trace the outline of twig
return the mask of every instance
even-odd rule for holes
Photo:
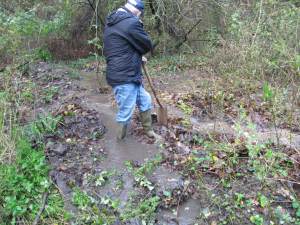
[[[96,9],[94,5],[95,1],[91,2],[90,0],[87,0],[88,4],[93,10],[96,14],[96,10],[98,10],[98,6],[96,6]],[[100,21],[103,27],[105,24],[101,17],[97,14],[96,17],[97,20],[101,20]],[[96,4],[99,4],[99,0],[98,3]]]
[[[273,180],[278,181],[290,183],[296,184],[300,185],[300,182],[296,182],[296,181],[289,180],[278,178],[268,178],[266,179],[271,180],[275,181]]]
[[[13,14],[16,12],[14,10],[9,8],[5,5],[1,4],[0,7],[1,8]]]
[[[256,31],[253,37],[251,46],[253,46],[256,40],[257,35],[259,31],[261,23],[262,11],[263,4],[263,0],[261,0],[260,4],[259,13],[258,22],[257,26]]]
[[[42,214],[45,209],[46,204],[48,199],[49,193],[47,190],[45,193],[44,191],[43,197],[42,204],[40,209],[37,215],[36,216],[34,221],[32,225],[37,225],[39,223],[40,219],[40,218]]]
[[[31,62],[27,61],[26,62],[15,67],[14,69],[18,69],[17,70],[24,66],[28,65],[28,64]],[[2,67],[4,68],[0,68],[0,72],[4,72],[6,70],[7,66]]]
[[[199,25],[202,20],[202,18],[200,18],[190,29],[189,31],[185,33],[184,38],[182,41],[177,44],[176,44],[175,48],[177,49],[183,45],[188,39],[188,35]]]
[[[16,69],[20,69],[20,68],[29,64],[31,62],[27,61],[26,62],[17,66]]]

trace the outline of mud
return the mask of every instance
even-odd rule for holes
[[[143,224],[139,219],[133,219],[121,223],[119,216],[126,212],[128,204],[156,196],[160,196],[160,203],[156,211],[156,217],[155,224],[159,225],[168,224],[191,225],[196,223],[203,224],[213,224],[232,215],[227,210],[219,208],[222,203],[222,197],[235,201],[234,196],[236,192],[247,193],[247,187],[253,174],[242,165],[232,172],[223,166],[227,156],[215,149],[211,152],[205,150],[199,140],[209,140],[213,137],[215,141],[233,143],[237,138],[244,139],[238,136],[234,117],[211,117],[202,102],[194,99],[192,105],[202,111],[191,116],[178,107],[176,102],[181,96],[166,89],[161,95],[170,100],[169,104],[170,119],[168,128],[155,125],[155,130],[164,140],[155,143],[144,136],[141,126],[138,120],[138,113],[135,114],[128,136],[125,141],[117,142],[115,117],[116,107],[113,97],[107,87],[99,86],[99,78],[92,69],[80,72],[78,80],[70,79],[69,67],[62,67],[41,63],[33,67],[31,78],[40,88],[36,90],[35,96],[42,96],[43,90],[53,86],[60,90],[54,93],[49,102],[37,97],[32,115],[25,108],[21,118],[26,123],[41,114],[51,113],[54,117],[59,115],[62,119],[55,134],[45,137],[45,152],[52,169],[50,175],[63,196],[66,210],[78,216],[79,211],[72,203],[73,191],[76,186],[100,202],[105,197],[121,202],[115,213],[115,224]],[[300,147],[300,134],[287,129],[279,129],[275,131],[265,125],[259,126],[252,130],[242,124],[244,132],[249,133],[254,132],[258,142],[269,142],[282,146],[291,157]],[[126,165],[128,161],[137,169],[150,160],[154,159],[157,154],[161,154],[163,158],[162,162],[151,171],[145,175],[153,186],[151,190],[140,186],[133,174]],[[192,169],[186,166],[194,162],[192,156],[200,159],[211,157],[212,152],[218,160],[214,164],[208,163]],[[230,190],[223,187],[224,183],[232,174],[237,172],[248,174],[250,176],[236,179]],[[239,218],[240,224],[246,224],[252,213],[242,211],[244,218]],[[257,190],[254,185],[249,193],[249,198],[259,191],[267,194],[269,190]],[[242,160],[248,157],[242,142],[239,154]],[[188,93],[190,88],[186,87],[179,90]],[[273,185],[272,191],[276,188],[280,189],[282,186]],[[168,78],[165,82],[172,83]],[[296,179],[298,175],[292,174]]]
[[[134,124],[133,127],[129,128],[129,134],[125,141],[121,142],[116,142],[116,124],[114,118],[116,110],[115,105],[112,105],[112,99],[111,95],[100,95],[95,93],[96,87],[94,86],[95,82],[95,75],[87,73],[83,73],[84,78],[82,84],[88,91],[86,104],[92,108],[102,113],[105,124],[108,131],[105,135],[103,143],[107,152],[107,156],[101,167],[106,170],[109,169],[113,169],[118,170],[118,172],[121,176],[123,180],[123,189],[120,191],[113,194],[115,199],[121,199],[121,211],[129,197],[130,192],[134,190],[142,192],[144,191],[136,189],[134,179],[126,171],[124,164],[127,161],[131,161],[136,164],[140,164],[152,158],[161,151],[156,146],[142,143],[137,140],[136,136],[130,134],[135,133],[133,129],[141,131],[141,128]],[[180,175],[161,166],[153,172],[150,179],[155,185],[155,193],[163,199],[161,207],[169,207],[173,204],[177,204],[179,202],[171,203],[171,200],[177,199],[176,196],[181,195],[184,187],[184,180]],[[112,183],[99,192],[103,195],[111,195],[111,191],[114,185],[113,183]],[[163,193],[169,192],[171,198],[168,199]],[[144,137],[139,137],[140,140],[148,140]],[[186,196],[180,200],[185,201]]]
[[[129,134],[124,142],[116,142],[116,124],[114,118],[116,108],[113,102],[113,97],[109,94],[100,94],[98,91],[97,77],[92,73],[82,72],[82,78],[78,85],[79,93],[71,93],[67,96],[63,96],[60,100],[59,108],[52,106],[55,110],[55,115],[63,115],[63,121],[58,130],[58,136],[47,138],[46,150],[50,163],[53,167],[52,175],[65,198],[66,208],[76,213],[71,201],[71,196],[72,188],[77,186],[96,198],[108,196],[113,199],[120,200],[121,204],[118,210],[120,214],[123,212],[133,191],[141,194],[146,191],[137,186],[132,174],[129,173],[125,166],[126,161],[130,161],[137,165],[141,165],[146,161],[154,157],[160,150],[154,145],[144,144],[138,141],[136,136],[131,135],[133,127],[129,130]],[[166,191],[170,191],[172,198],[176,199],[176,195],[180,197],[182,203],[186,198],[186,196],[182,197],[183,185],[183,179],[176,174],[172,175],[172,172],[160,167],[160,171],[151,175],[156,188],[154,193],[162,197]],[[97,186],[94,182],[90,182],[90,177],[97,177],[104,171],[116,171],[103,186]],[[140,222],[133,220],[125,224],[139,224]],[[163,206],[160,207],[170,207],[170,201]],[[122,182],[122,188],[116,187]],[[169,182],[163,182],[165,178]],[[73,96],[81,95],[77,98]],[[177,204],[177,199],[173,204]]]
[[[104,145],[107,152],[107,157],[103,165],[101,165],[105,168],[118,169],[124,169],[124,163],[127,161],[137,161],[141,163],[145,160],[149,159],[159,152],[155,146],[143,144],[138,142],[135,137],[130,135],[131,128],[129,128],[129,134],[125,141],[121,142],[116,142],[116,133],[117,125],[115,121],[116,107],[113,103],[113,98],[110,94],[100,95],[97,91],[97,83],[95,74],[91,73],[84,73],[83,71],[82,76],[84,78],[81,83],[82,87],[86,89],[86,99],[84,102],[87,106],[101,113],[103,117],[103,120],[107,129],[107,132],[104,139]]]
[[[170,225],[174,224],[175,225],[181,224],[179,225],[194,225],[197,218],[200,214],[202,205],[200,201],[198,200],[193,199],[189,199],[189,200],[180,205],[172,210],[162,210],[158,212],[158,225],[162,225],[166,224]]]

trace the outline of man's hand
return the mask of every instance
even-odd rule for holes
[[[147,59],[144,55],[142,58],[142,59],[143,64],[146,64],[148,60]]]

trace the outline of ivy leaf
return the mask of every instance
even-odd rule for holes
[[[298,201],[294,200],[292,204],[292,207],[295,209],[299,209],[300,207],[300,203]]]
[[[300,217],[300,209],[299,207],[296,213],[296,215],[299,219]]]
[[[259,198],[259,202],[261,207],[264,208],[268,205],[269,202],[267,197],[263,195],[262,194]]]

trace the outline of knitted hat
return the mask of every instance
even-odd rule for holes
[[[130,4],[139,10],[143,13],[144,11],[144,4],[143,0],[128,0],[127,3]]]

